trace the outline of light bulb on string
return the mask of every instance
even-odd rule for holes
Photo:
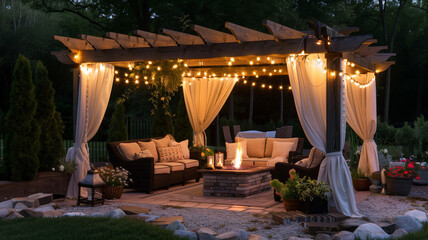
[[[128,78],[127,80],[126,78],[125,83],[127,83],[128,85],[129,81]]]

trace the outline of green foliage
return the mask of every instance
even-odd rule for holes
[[[152,119],[151,130],[151,135],[154,136],[165,136],[166,134],[170,134],[174,137],[174,129],[173,122],[172,118],[168,112],[165,108],[158,108],[154,113],[154,115]]]
[[[376,133],[374,138],[375,142],[379,145],[395,145],[395,137],[397,129],[390,125],[386,122],[382,121],[378,116],[377,122],[377,126]]]
[[[358,147],[362,145],[362,141],[359,137],[349,125],[347,123],[346,130],[346,141],[348,141],[350,145],[350,161],[351,159],[350,165],[351,169],[355,169],[358,167],[360,154],[354,154],[358,151]]]
[[[67,174],[71,174],[74,173],[78,165],[76,164],[74,160],[71,159],[68,161],[65,160],[65,157],[62,157],[59,161],[57,166],[58,167],[54,169],[56,170]]]
[[[111,118],[108,131],[108,137],[107,141],[110,142],[128,140],[128,133],[127,128],[125,122],[125,112],[124,99],[118,99],[114,107],[114,111]]]
[[[359,169],[353,168],[355,169],[351,169],[351,175],[352,179],[367,179],[368,177]]]
[[[405,123],[403,127],[398,129],[395,135],[396,143],[402,146],[403,146],[403,153],[407,156],[411,156],[409,155],[413,154],[413,149],[415,137],[415,133],[413,128],[406,122]]]
[[[10,94],[10,107],[5,122],[6,126],[5,141],[5,158],[2,167],[2,173],[7,178],[14,181],[25,180],[32,180],[36,175],[39,165],[38,153],[40,146],[39,140],[40,132],[40,127],[35,118],[37,103],[34,92],[34,86],[32,81],[30,63],[28,59],[21,55],[18,58],[14,68],[14,80],[12,86],[12,90]]]
[[[418,119],[414,122],[415,130],[415,144],[416,142],[415,150],[414,154],[418,156],[418,160],[428,161],[428,121],[424,121],[424,116],[421,116],[417,118]]]
[[[178,103],[177,111],[176,116],[174,123],[174,137],[178,142],[181,141],[188,139],[189,140],[189,144],[191,144],[193,139],[193,130],[189,121],[188,115],[183,94],[180,94],[180,99]]]
[[[37,108],[35,118],[40,126],[41,128],[41,132],[39,140],[41,146],[38,155],[40,162],[39,171],[47,171],[58,165],[60,158],[64,156],[64,149],[62,136],[63,130],[62,119],[61,121],[60,113],[55,110],[54,97],[55,92],[52,87],[52,83],[48,77],[48,72],[45,66],[39,61],[37,64],[35,78],[35,95],[37,102]]]
[[[119,219],[87,217],[65,217],[61,218],[26,218],[10,220],[0,220],[0,239],[16,240],[21,239],[67,240],[82,240],[86,239],[97,240],[111,239],[122,240],[139,240],[143,239],[160,240],[181,240],[178,236],[173,235],[173,232],[161,228],[144,222],[140,220],[123,218]]]

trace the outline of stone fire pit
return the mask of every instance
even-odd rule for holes
[[[236,169],[232,166],[227,166],[222,169],[218,169],[210,170],[206,169],[200,170],[203,174],[203,192],[204,196],[234,197],[244,197],[270,190],[271,188],[269,183],[271,179],[271,171],[275,168],[271,167],[263,167],[243,166],[239,169]]]

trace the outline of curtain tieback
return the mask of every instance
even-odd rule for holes
[[[342,152],[332,152],[324,154],[327,156],[325,157],[335,157],[343,155],[342,154]]]
[[[86,147],[86,143],[73,143],[73,147]]]
[[[365,139],[364,142],[374,142],[374,139]]]

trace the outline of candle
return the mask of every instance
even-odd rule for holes
[[[216,153],[215,156],[215,168],[219,168],[219,169],[223,168],[223,153]]]
[[[210,169],[214,169],[214,156],[207,156],[207,168]]]

